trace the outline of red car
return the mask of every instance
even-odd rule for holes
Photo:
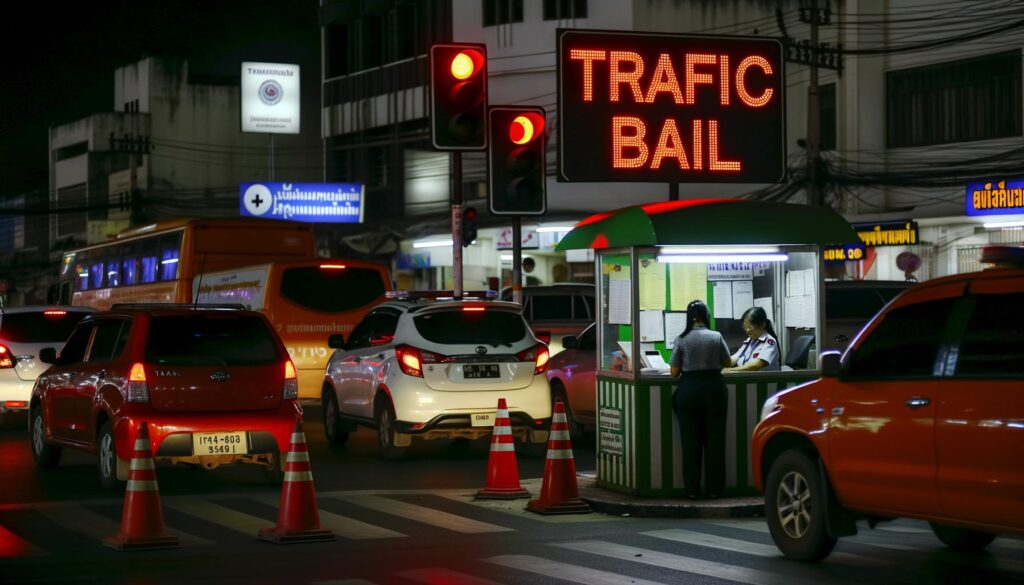
[[[592,427],[596,425],[596,326],[592,324],[577,335],[568,335],[562,339],[563,350],[552,356],[548,364],[546,375],[550,384],[552,401],[561,398],[565,406],[567,418],[571,434],[574,440],[580,439],[585,427]]]
[[[158,460],[199,465],[207,469],[238,462],[262,465],[271,480],[279,481],[283,475],[280,453],[287,451],[296,419],[301,419],[295,368],[269,322],[262,314],[250,311],[171,305],[115,305],[114,309],[85,317],[76,327],[58,355],[53,347],[40,350],[40,360],[53,365],[38,378],[31,397],[29,422],[34,459],[39,467],[55,467],[64,447],[97,453],[99,478],[103,487],[114,488],[127,479],[130,457],[140,423],[148,422],[153,455]]]

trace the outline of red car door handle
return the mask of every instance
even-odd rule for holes
[[[914,397],[908,400],[907,400],[905,404],[912,409],[916,409],[921,408],[930,404],[930,399],[925,397]]]

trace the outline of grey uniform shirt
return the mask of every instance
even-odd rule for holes
[[[711,370],[721,370],[730,356],[729,350],[721,334],[703,327],[697,326],[685,337],[680,335],[676,338],[670,360],[670,367],[678,368],[682,371]]]

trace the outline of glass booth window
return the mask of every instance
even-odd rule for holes
[[[631,292],[632,286],[629,254],[609,254],[601,256],[601,270],[600,285],[602,289],[603,306],[601,307],[599,323],[602,328],[601,370],[632,371],[632,363],[628,356],[631,352],[632,334],[632,321]]]

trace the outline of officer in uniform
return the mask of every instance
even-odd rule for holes
[[[741,345],[737,352],[732,355],[732,367],[726,369],[727,372],[754,371],[758,370],[769,371],[779,371],[781,367],[780,352],[776,336],[771,323],[762,307],[752,307],[743,314],[743,328],[748,337]]]

